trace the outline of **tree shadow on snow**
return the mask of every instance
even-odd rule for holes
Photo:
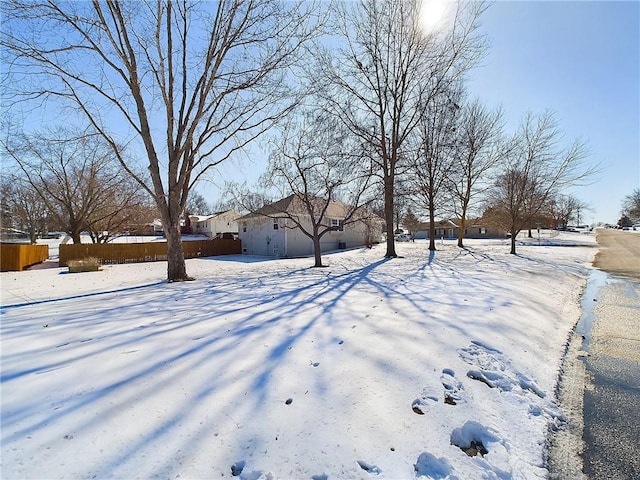
[[[70,429],[78,440],[108,433],[112,439],[101,454],[89,445],[80,451],[91,456],[91,470],[77,473],[83,477],[125,476],[132,471],[142,477],[176,477],[182,459],[199,457],[205,447],[235,454],[249,444],[257,449],[262,435],[272,435],[276,432],[256,432],[251,424],[266,411],[297,407],[306,398],[330,397],[344,409],[353,408],[348,395],[340,399],[337,382],[349,382],[329,367],[359,362],[402,379],[410,375],[387,357],[390,353],[369,347],[370,342],[387,342],[403,355],[425,355],[422,338],[447,334],[452,330],[469,337],[468,323],[448,316],[461,311],[465,294],[478,288],[478,279],[465,272],[465,262],[478,262],[471,256],[447,263],[438,262],[433,251],[421,266],[406,261],[406,274],[384,268],[387,262],[405,261],[384,259],[350,269],[296,269],[265,273],[256,270],[236,278],[228,276],[184,284],[156,284],[2,308],[2,451],[21,450],[26,459],[45,447],[68,442],[63,432]],[[497,308],[504,297],[491,291],[499,287],[484,279],[480,292],[483,308]],[[46,381],[47,396],[20,395],[19,390],[35,381]],[[376,333],[374,339],[348,334],[359,330]],[[432,296],[422,283],[429,282],[440,294]],[[469,312],[478,312],[478,306],[469,302]],[[48,309],[32,308],[47,302]],[[140,423],[131,432],[129,422]],[[226,473],[228,465],[215,465]],[[434,329],[439,324],[450,330]]]

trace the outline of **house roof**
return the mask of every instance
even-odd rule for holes
[[[193,222],[200,222],[208,220],[222,215],[228,213],[234,213],[238,215],[239,218],[240,214],[240,213],[236,211],[229,209],[231,210],[220,211],[222,212],[217,212],[213,214],[204,216],[196,215],[189,215],[190,220]]]
[[[436,228],[457,228],[459,225],[454,222],[454,221],[450,219],[447,219],[443,220],[435,221],[434,224]],[[430,222],[423,222],[419,224],[419,226],[418,230],[425,230],[429,228]]]
[[[208,219],[213,217],[215,215],[200,216],[202,215],[189,215],[189,220],[190,218],[191,222],[199,222],[208,220]]]
[[[266,205],[255,211],[241,217],[237,220],[244,220],[259,217],[265,217],[278,216],[282,214],[304,215],[308,215],[308,211],[301,198],[293,194],[287,197],[270,204]],[[349,212],[349,207],[342,202],[331,200],[326,210],[325,216],[331,218],[341,218],[346,216]],[[312,200],[319,210],[325,206],[326,200],[314,197]]]

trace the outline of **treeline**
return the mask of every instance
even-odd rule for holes
[[[5,168],[0,183],[2,222],[3,228],[19,230],[28,233],[31,243],[54,232],[65,232],[76,244],[81,242],[80,235],[84,232],[88,233],[94,243],[105,243],[115,236],[128,232],[138,232],[157,217],[156,208],[152,199],[122,167],[99,135],[84,132],[78,133],[62,127],[28,134],[16,133],[11,136],[11,141],[3,143],[5,153],[16,162],[14,168]]]
[[[524,228],[566,188],[593,173],[582,165],[587,150],[580,141],[565,143],[552,113],[525,114],[517,132],[504,133],[501,112],[488,109],[465,92],[465,80],[486,53],[489,42],[479,34],[479,21],[488,4],[474,1],[452,2],[447,16],[429,17],[422,9],[429,3],[416,0],[363,0],[359,2],[281,2],[277,0],[199,3],[180,8],[170,1],[37,3],[15,0],[2,2],[3,26],[0,37],[7,69],[1,80],[4,105],[26,105],[56,116],[70,106],[89,127],[132,180],[149,195],[162,222],[168,245],[168,281],[188,280],[179,230],[192,188],[220,164],[235,157],[267,132],[279,132],[272,140],[270,162],[261,187],[307,198],[337,198],[356,208],[380,201],[387,232],[392,232],[397,199],[406,196],[432,220],[444,208],[454,209],[463,220],[481,200],[493,217],[513,233],[512,253],[517,232]],[[393,234],[387,236],[386,257],[396,257]],[[20,153],[7,136],[8,149],[17,162]]]

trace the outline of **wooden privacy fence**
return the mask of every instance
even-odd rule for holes
[[[14,243],[2,243],[0,246],[0,270],[4,272],[7,271],[21,271],[28,267],[46,261],[49,255],[49,245],[12,244]]]
[[[102,264],[113,264],[134,263],[167,260],[167,242],[146,242],[144,243],[118,243],[96,244],[61,244],[59,251],[59,266],[66,266],[70,260],[78,260],[91,257],[98,258]],[[241,241],[233,239],[213,239],[198,241],[182,241],[185,258],[193,258],[237,254],[241,254]]]

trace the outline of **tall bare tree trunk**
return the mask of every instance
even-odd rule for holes
[[[70,233],[71,238],[74,244],[80,244],[81,242],[81,231],[78,229],[73,229],[73,231],[72,232],[68,232],[66,233]]]
[[[184,281],[194,279],[187,275],[183,249],[179,225],[174,225],[170,228],[165,230],[165,234],[167,241],[167,277],[169,282]]]
[[[510,240],[511,240],[510,244],[511,244],[510,254],[516,254],[516,237],[518,232],[515,232],[513,229],[511,232],[511,236]]]
[[[465,234],[466,228],[466,213],[463,209],[463,212],[460,219],[459,226],[458,240],[457,244],[459,248],[464,248],[463,239]]]
[[[429,217],[429,249],[430,251],[434,251],[436,250],[435,241],[435,217],[434,210],[430,208]]]
[[[385,219],[387,234],[387,240],[386,244],[387,248],[385,257],[390,258],[396,258],[397,254],[395,250],[394,223],[394,203],[393,178],[386,177],[384,183],[385,211]]]
[[[314,250],[314,258],[315,260],[314,267],[323,267],[322,261],[321,252],[320,238],[317,233],[317,229],[316,229],[313,240]]]

